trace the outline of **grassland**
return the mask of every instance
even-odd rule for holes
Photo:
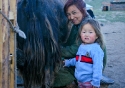
[[[108,8],[109,10],[107,11],[102,11],[103,3],[110,3],[110,0],[86,0],[86,4],[87,3],[93,6],[93,11],[95,15],[96,19],[97,19],[103,22],[125,22],[125,11],[111,11],[110,12],[110,7]]]

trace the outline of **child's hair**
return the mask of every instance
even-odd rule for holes
[[[103,35],[102,35],[100,26],[98,22],[99,21],[97,21],[93,19],[87,19],[81,23],[79,30],[77,39],[78,41],[79,43],[79,41],[82,42],[80,35],[82,30],[82,28],[84,25],[89,23],[93,28],[95,32],[98,37],[95,41],[97,43],[101,46],[101,47],[103,50],[105,46],[104,45]]]

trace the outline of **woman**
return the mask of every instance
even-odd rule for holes
[[[62,57],[63,59],[67,59],[75,57],[76,54],[79,46],[82,43],[80,42],[76,42],[76,38],[78,33],[79,25],[80,27],[81,23],[87,19],[88,19],[92,18],[88,15],[86,9],[85,11],[86,6],[85,2],[82,0],[68,0],[65,5],[64,8],[64,12],[68,19],[68,22],[71,22],[73,25],[70,32],[69,36],[65,44],[64,42],[62,45]],[[71,83],[75,80],[76,80],[74,76],[74,67],[67,68],[63,68],[63,66],[57,74],[56,74],[55,78],[54,87],[59,87],[67,85]],[[104,51],[104,59],[103,64],[104,62],[104,66],[105,68],[106,60],[106,48],[102,51]]]

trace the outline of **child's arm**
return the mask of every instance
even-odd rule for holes
[[[93,77],[92,82],[91,82],[93,86],[98,86],[96,87],[100,86],[100,80],[102,76],[103,62],[104,53],[103,53],[102,49],[98,48],[93,52],[93,56],[92,54],[93,58],[92,56],[93,62]]]
[[[64,67],[75,66],[76,62],[76,58],[72,58],[72,59],[65,60],[63,61],[64,63]]]

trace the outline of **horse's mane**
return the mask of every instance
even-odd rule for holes
[[[67,30],[66,21],[66,19],[63,12],[63,4],[58,0],[22,0],[18,3],[17,14],[17,21],[21,30],[25,32],[27,38],[25,39],[23,39],[18,36],[17,37],[17,62],[17,66],[18,68],[21,72],[23,77],[24,83],[25,88],[36,88],[40,86],[48,87],[46,86],[52,86],[54,78],[54,73],[57,72],[60,66],[61,57],[59,43],[63,41],[62,37],[63,38],[65,39],[66,36],[64,36]]]

